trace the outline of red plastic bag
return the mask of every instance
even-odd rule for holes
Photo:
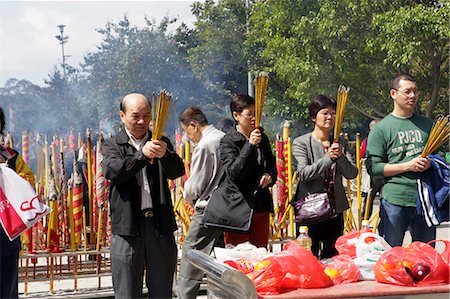
[[[275,254],[263,261],[271,261],[266,263],[266,267],[248,274],[247,275],[253,282],[258,293],[262,295],[272,294],[276,294],[299,288],[320,288],[332,286],[332,281],[323,271],[325,266],[319,262],[313,254],[299,245],[295,242],[291,241],[285,246],[285,250]]]
[[[346,255],[337,255],[332,258],[332,263],[326,265],[324,272],[330,277],[334,284],[342,284],[354,282],[358,281],[360,276],[360,272],[358,268],[353,261],[353,259]]]
[[[446,240],[434,240],[427,243],[428,244],[434,243],[438,243],[440,242],[444,243],[444,250],[441,252],[440,253],[442,258],[449,268],[449,274],[448,278],[447,283],[450,283],[450,241]]]
[[[347,255],[351,257],[352,258],[356,258],[356,244],[359,237],[363,232],[372,232],[372,230],[367,228],[368,229],[356,230],[350,231],[350,232],[342,236],[341,236],[336,240],[335,247],[339,254],[340,255]]]
[[[414,242],[405,247],[397,246],[386,252],[380,257],[375,266],[375,277],[378,282],[397,285],[412,286],[420,286],[438,283],[448,283],[449,268],[439,252],[429,245],[421,242]]]

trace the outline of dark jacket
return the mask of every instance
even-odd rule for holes
[[[220,143],[220,158],[225,174],[225,181],[221,184],[230,184],[230,180],[239,188],[243,197],[248,200],[252,199],[254,192],[258,189],[259,183],[263,173],[267,173],[271,175],[272,179],[272,185],[276,182],[277,174],[275,158],[271,150],[270,143],[268,137],[263,132],[261,142],[258,146],[250,144],[245,136],[234,129],[223,137]],[[271,195],[269,191],[268,187],[258,190],[254,202],[254,212],[265,212],[269,211],[273,212],[273,203]],[[258,152],[261,154],[258,163]],[[215,196],[221,196],[220,193]]]
[[[111,225],[113,234],[138,236],[140,231],[141,197],[141,190],[140,183],[142,179],[141,170],[146,166],[147,176],[149,183],[153,206],[153,211],[154,215],[152,219],[154,225],[161,235],[165,235],[171,233],[176,229],[176,225],[172,202],[168,186],[167,179],[174,179],[182,176],[185,172],[184,165],[182,159],[174,152],[172,144],[168,138],[162,136],[162,140],[167,144],[167,152],[164,158],[154,160],[151,165],[149,161],[143,154],[142,150],[138,151],[133,147],[124,129],[115,136],[107,140],[103,145],[103,156],[104,154],[103,166],[105,177],[111,180],[110,193],[109,197],[111,210]],[[150,130],[148,141],[152,140]]]

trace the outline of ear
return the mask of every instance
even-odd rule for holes
[[[193,121],[192,121],[188,124],[191,125],[194,129],[196,132],[198,129],[198,123],[197,123]]]
[[[396,92],[396,90],[392,88],[390,90],[390,96],[393,97],[395,96]]]
[[[233,117],[236,122],[238,121],[238,115],[239,115],[236,111],[234,112],[233,113]]]
[[[120,110],[119,113],[120,119],[121,117],[122,122],[124,122],[125,114],[124,112]]]

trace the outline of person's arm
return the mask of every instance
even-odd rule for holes
[[[388,163],[384,165],[384,168],[383,173],[385,177],[393,176],[407,172],[422,172],[426,170],[430,167],[430,163],[428,159],[423,157],[418,156],[407,162],[394,164],[390,164]]]
[[[185,169],[183,161],[179,155],[175,151],[170,141],[167,137],[163,136],[161,140],[167,144],[166,152],[164,156],[160,160],[161,164],[163,168],[163,172],[166,177],[173,180],[185,174]]]
[[[388,177],[397,175],[408,172],[422,172],[430,167],[430,163],[428,159],[419,156],[407,162],[397,163],[389,163],[387,155],[388,149],[384,140],[383,133],[377,126],[370,133],[368,139],[366,164],[368,172],[371,176],[381,176]]]
[[[227,135],[220,141],[220,159],[226,173],[229,178],[233,181],[237,183],[245,179],[247,176],[252,175],[253,169],[250,162],[250,157],[257,154],[257,145],[254,145],[247,141],[241,149],[232,141],[232,136]]]
[[[186,200],[192,204],[196,204],[193,201],[198,199],[206,188],[210,182],[214,165],[214,161],[210,161],[209,158],[213,158],[213,154],[209,153],[208,149],[203,147],[197,147],[194,152],[192,157],[191,170],[189,179],[185,182],[184,186],[184,190],[183,194]]]
[[[338,158],[337,158],[333,161],[336,162],[336,168],[341,172],[344,177],[348,179],[352,179],[356,177],[358,173],[358,169],[357,168],[354,164],[350,153],[348,150],[348,145],[347,141],[343,138],[340,138],[340,143],[333,143],[331,147],[331,148],[336,147],[337,149],[338,154]]]
[[[263,137],[262,142],[264,145],[266,149],[267,154],[266,161],[266,166],[264,172],[271,176],[271,182],[266,187],[270,187],[274,185],[277,180],[277,176],[276,159],[274,155],[271,150],[270,141],[267,135],[263,134]]]
[[[33,189],[35,188],[35,178],[34,174],[28,165],[23,159],[21,155],[22,154],[18,154],[16,161],[16,164],[15,169],[16,173],[28,182],[29,182]]]
[[[308,138],[302,136],[295,139],[292,145],[292,153],[294,160],[295,165],[296,163],[296,168],[300,181],[308,181],[313,180],[320,176],[324,174],[326,170],[330,168],[333,162],[329,156],[325,155],[319,159],[315,162],[312,161],[314,157],[310,157],[308,152],[309,142]]]
[[[107,139],[102,146],[104,159],[103,162],[103,169],[105,177],[115,183],[120,184],[127,181],[133,177],[147,165],[147,160],[143,154],[141,150],[128,154],[124,156],[120,151],[119,146],[111,139]]]

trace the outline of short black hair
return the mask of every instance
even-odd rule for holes
[[[0,134],[4,135],[3,134],[3,130],[5,129],[6,120],[5,122],[5,114],[3,108],[0,107]]]
[[[233,112],[242,113],[243,110],[250,107],[255,106],[255,99],[252,97],[248,95],[244,94],[239,94],[237,95],[233,95],[230,104],[230,108],[232,116],[233,116]]]
[[[336,101],[333,99],[325,95],[316,95],[312,100],[309,105],[309,107],[308,105],[309,115],[311,119],[316,117],[319,111],[328,107],[332,107],[336,110]]]
[[[180,117],[180,121],[186,126],[190,124],[189,123],[193,121],[198,123],[201,126],[209,125],[206,117],[204,114],[198,107],[194,106],[190,106],[183,111]]]
[[[409,74],[407,73],[400,73],[392,80],[390,88],[393,89],[397,90],[399,86],[399,82],[402,80],[410,81],[413,82],[417,83],[415,78]]]
[[[226,133],[230,132],[231,130],[235,125],[235,124],[234,120],[227,118],[223,118],[225,119],[221,119],[216,125],[216,128]]]

